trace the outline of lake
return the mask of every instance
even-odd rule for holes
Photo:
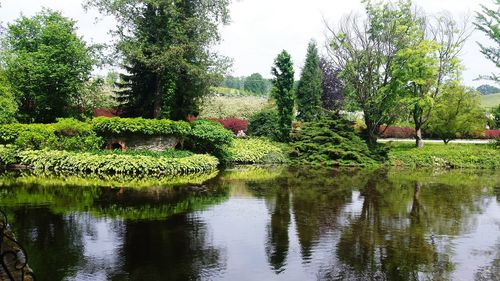
[[[202,184],[170,187],[133,188],[121,186],[103,187],[97,182],[72,180],[7,173],[0,177],[0,209],[6,213],[16,238],[26,250],[30,267],[34,270],[37,280],[274,280],[500,280],[500,171],[482,170],[361,170],[349,169],[333,170],[295,169],[280,167],[237,167],[223,172]]]

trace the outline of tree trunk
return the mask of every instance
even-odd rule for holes
[[[156,84],[155,91],[153,97],[153,118],[158,118],[161,116],[162,104],[162,96],[161,94],[162,90],[162,85],[161,80],[158,76],[156,80]]]
[[[416,146],[417,148],[421,148],[425,145],[424,144],[422,136],[422,131],[421,127],[416,127],[415,130],[415,134]]]

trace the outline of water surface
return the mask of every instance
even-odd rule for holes
[[[333,171],[297,170],[276,167],[229,170],[201,185],[175,188],[155,187],[147,188],[101,187],[70,181],[6,175],[0,178],[0,208],[7,213],[16,236],[28,253],[30,265],[40,280],[341,280],[500,280],[500,171],[480,171],[341,170]]]

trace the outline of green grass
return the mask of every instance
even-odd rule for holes
[[[415,148],[413,144],[405,143],[399,143],[395,144],[391,144],[391,148],[389,154],[389,161],[392,166],[413,167],[426,167],[449,168],[472,168],[495,169],[500,168],[500,150],[489,144],[450,144],[446,145],[442,144],[427,144],[422,148]]]
[[[202,118],[218,118],[222,119],[232,117],[244,119],[248,119],[249,117],[265,108],[269,103],[268,99],[264,97],[250,96],[223,96],[215,97],[215,96],[207,99],[202,106],[200,116]]]
[[[493,108],[499,105],[500,105],[500,93],[495,93],[497,94],[486,95],[482,95],[481,98],[481,103],[482,107],[487,108]]]

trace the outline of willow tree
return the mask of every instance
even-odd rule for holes
[[[123,77],[125,91],[121,93],[126,115],[155,118],[164,117],[179,120],[190,114],[198,114],[200,99],[210,93],[210,88],[220,83],[226,60],[211,50],[211,47],[220,41],[219,29],[220,25],[227,24],[229,19],[228,10],[229,0],[190,0],[186,1],[166,0],[87,0],[86,7],[96,7],[103,13],[114,16],[119,24],[115,33],[118,38],[116,49],[123,59],[123,65],[127,72]]]

